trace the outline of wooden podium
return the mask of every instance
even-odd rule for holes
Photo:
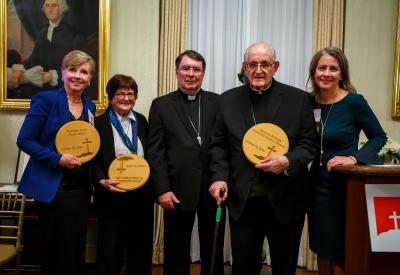
[[[396,253],[386,252],[372,252],[371,247],[366,200],[365,189],[365,184],[400,184],[400,165],[363,166],[357,165],[353,166],[336,166],[333,171],[346,174],[347,178],[347,199],[346,222],[345,264],[345,275],[400,275],[400,252]]]

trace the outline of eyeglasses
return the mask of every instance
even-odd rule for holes
[[[134,93],[116,93],[115,96],[116,97],[119,99],[124,99],[126,95],[128,98],[129,99],[133,99],[135,97]]]
[[[266,62],[250,62],[246,64],[249,70],[254,71],[256,71],[260,66],[261,70],[267,71],[271,69],[273,67],[274,63],[275,62],[270,63]]]
[[[192,70],[194,74],[199,74],[203,73],[203,72],[202,68],[198,67],[194,67],[183,65],[179,70],[185,73],[189,73]]]

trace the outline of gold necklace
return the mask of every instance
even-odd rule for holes
[[[67,95],[67,99],[73,103],[80,103],[83,101],[80,99],[73,99],[68,96]]]
[[[322,113],[321,116],[321,130],[320,147],[320,161],[319,165],[322,166],[322,155],[324,151],[323,150],[323,144],[324,132],[329,116],[331,111],[334,104],[333,102],[330,106],[329,110],[325,119],[325,123],[322,118]],[[318,108],[320,109],[319,102],[318,104]]]

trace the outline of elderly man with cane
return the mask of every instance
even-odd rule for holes
[[[218,196],[221,188],[227,189],[225,196],[229,193],[228,205],[230,221],[232,252],[232,271],[234,275],[259,275],[262,265],[262,250],[264,238],[267,237],[271,254],[271,261],[273,273],[285,275],[295,275],[299,245],[303,226],[307,201],[309,179],[307,166],[316,156],[318,147],[311,103],[306,92],[279,82],[273,78],[280,64],[276,57],[275,50],[270,44],[258,42],[247,48],[244,56],[243,67],[249,83],[221,94],[221,102],[214,133],[210,146],[211,168],[213,183],[209,190],[219,204],[222,199]],[[243,138],[250,128],[260,123],[269,123],[281,128],[288,138],[288,153],[265,157],[256,164],[249,161],[242,147]]]

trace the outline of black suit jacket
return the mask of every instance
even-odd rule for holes
[[[266,121],[257,121],[257,123],[266,122],[275,124],[282,128],[288,136],[289,142],[289,152],[285,154],[289,161],[290,168],[288,176],[283,173],[277,174],[263,172],[255,167],[246,158],[242,149],[242,140],[247,130],[254,125],[250,92],[252,92],[248,84],[227,91],[221,95],[220,113],[217,120],[215,132],[210,150],[212,181],[222,180],[228,182],[228,204],[231,216],[236,220],[240,217],[250,193],[253,182],[257,180],[266,185],[267,195],[279,219],[283,222],[291,222],[305,213],[309,181],[307,180],[308,170],[307,166],[313,159],[317,152],[317,142],[310,99],[306,92],[273,80],[271,87],[267,92],[271,92],[269,103],[265,108],[266,116]]]
[[[210,183],[207,155],[210,139],[215,123],[219,100],[219,95],[211,92],[201,91],[201,127],[202,145],[200,146],[196,138],[197,134],[190,123],[186,109],[183,102],[182,91],[179,90],[153,100],[150,110],[149,119],[149,160],[151,168],[154,185],[155,195],[157,196],[168,191],[172,191],[181,202],[177,207],[181,210],[186,211],[194,210],[197,206],[201,192],[206,192]]]
[[[95,190],[95,202],[98,207],[114,205],[121,203],[121,196],[134,196],[136,200],[139,198],[145,202],[153,201],[151,181],[149,180],[144,186],[139,189],[125,193],[112,193],[102,187],[99,183],[99,179],[108,179],[108,169],[112,161],[116,158],[113,133],[111,124],[109,119],[108,108],[105,113],[95,118],[95,126],[99,133],[101,141],[101,145],[98,153],[94,161],[93,168],[93,174]],[[147,158],[147,145],[148,123],[146,119],[142,114],[135,112],[138,124],[138,136],[142,144],[144,151],[144,157]]]

